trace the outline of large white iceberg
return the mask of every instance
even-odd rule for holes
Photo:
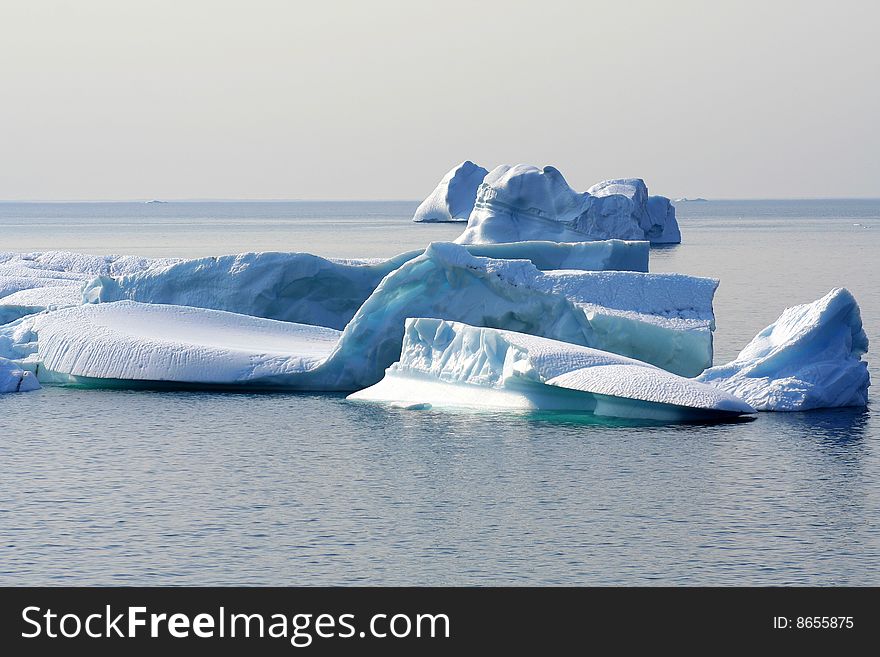
[[[744,399],[758,410],[777,411],[800,411],[821,408],[853,406],[866,406],[870,381],[866,363],[860,358],[868,350],[868,340],[862,325],[859,307],[851,293],[843,288],[836,288],[815,302],[787,308],[775,322],[763,330],[729,363],[709,369],[700,376],[699,380],[718,387]]]
[[[435,189],[418,207],[413,218],[413,222],[442,222],[467,221],[473,208],[478,188],[489,171],[469,161],[465,161],[452,169],[443,177]]]
[[[287,373],[304,374],[323,362],[337,345],[341,333],[332,329],[278,321],[207,309],[123,301],[115,303],[74,307],[34,316],[31,329],[38,339],[36,357],[27,362],[43,381],[102,386],[126,382],[172,383],[211,386],[234,386],[249,384],[255,388],[279,386],[271,380],[281,378]]]
[[[101,381],[163,382],[320,390],[355,390],[376,382],[399,355],[407,316],[437,317],[475,325],[514,330],[630,356],[683,375],[695,375],[712,362],[712,299],[717,281],[677,275],[632,272],[540,271],[528,260],[504,260],[474,256],[465,248],[451,243],[434,243],[422,254],[385,276],[342,331],[212,310],[126,301],[69,308],[27,317],[0,328],[0,354],[10,354],[37,372],[42,380],[82,382],[101,385]]]
[[[547,240],[570,242],[613,238],[650,241],[656,243],[679,243],[681,239],[673,206],[666,197],[650,197],[642,179],[621,179],[601,182],[583,194],[575,192],[556,168],[548,166],[541,169],[528,165],[519,164],[514,166],[501,165],[488,174],[478,189],[474,207],[465,230],[455,242],[465,244]]]
[[[318,325],[343,329],[384,277],[423,253],[419,250],[404,253],[387,260],[331,260],[305,253],[252,253],[181,261],[122,276],[101,276],[85,284],[82,296],[86,302],[96,303],[126,300],[222,310],[278,320]],[[598,242],[567,244],[549,242],[473,245],[465,247],[474,255],[497,258],[530,260],[538,269],[614,270],[646,272],[648,265],[648,243],[609,240]]]
[[[0,357],[0,393],[31,391],[40,388],[37,377],[13,361]]]
[[[493,409],[552,410],[587,412],[600,416],[671,421],[722,419],[755,412],[747,403],[717,388],[675,375],[645,363],[606,352],[515,332],[470,326],[446,320],[420,318],[408,319],[400,359],[388,369],[380,383],[350,395],[349,400],[378,401],[416,408],[435,406]]]

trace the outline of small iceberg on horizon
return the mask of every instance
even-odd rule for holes
[[[605,417],[672,422],[725,420],[756,412],[747,403],[717,388],[676,375],[639,361],[598,350],[516,332],[467,325],[462,323],[430,318],[407,318],[400,360],[388,368],[383,379],[377,384],[349,395],[350,400],[386,403],[401,408],[430,408],[435,407],[585,412]]]

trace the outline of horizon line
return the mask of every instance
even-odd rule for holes
[[[132,203],[151,204],[192,203],[356,203],[390,203],[394,202],[421,203],[423,199],[382,198],[241,198],[193,197],[195,198],[107,198],[85,199],[0,199],[0,204],[25,203]],[[673,197],[668,197],[672,202],[726,202],[747,201],[838,201],[845,200],[880,201],[880,195],[876,196],[814,196],[800,197],[796,196],[776,197],[718,197],[714,198],[696,197],[676,197],[687,200],[678,201]]]

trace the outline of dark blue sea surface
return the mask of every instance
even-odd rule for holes
[[[100,390],[47,387],[34,393],[0,395],[0,584],[686,584],[880,585],[880,421],[871,408],[770,414],[746,424],[639,426],[567,415],[408,411],[347,402],[342,395]],[[860,302],[867,335],[880,350],[880,200],[709,201],[677,204],[684,244],[651,250],[651,269],[721,278],[716,300],[716,362],[728,360],[787,306],[813,300],[835,286],[847,286]],[[381,256],[456,237],[462,225],[414,225],[409,221],[415,202],[0,204],[0,250],[67,249],[88,252],[194,257],[252,250],[301,250],[332,256]],[[868,353],[870,375],[880,382],[880,356]]]

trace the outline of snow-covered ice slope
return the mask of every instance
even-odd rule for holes
[[[41,387],[36,377],[30,372],[21,368],[21,366],[10,360],[0,357],[0,393],[32,391]]]
[[[868,340],[862,325],[859,307],[851,293],[843,288],[836,288],[815,302],[787,308],[775,322],[763,330],[729,363],[709,369],[700,376],[699,380],[726,390],[744,399],[760,411],[798,411],[822,408],[866,405],[870,382],[866,363],[860,358],[868,350]]]
[[[529,240],[577,241],[614,238],[634,240],[647,240],[658,243],[676,243],[681,241],[674,208],[666,197],[650,197],[642,179],[622,179],[606,181],[593,186],[587,193],[577,193],[571,188],[557,169],[550,166],[542,168],[520,164],[515,166],[501,165],[487,175],[477,191],[477,197],[465,231],[456,241],[463,244],[510,242]]]
[[[87,283],[82,294],[84,301],[94,303],[127,300],[223,310],[284,321],[304,323],[343,329],[385,276],[424,252],[420,250],[404,253],[387,260],[363,261],[330,260],[306,253],[252,253],[187,260],[120,277],[102,276]],[[560,269],[648,271],[648,243],[609,240],[571,244],[545,242],[475,245],[466,247],[471,254],[500,258],[527,259],[540,269]]]
[[[316,390],[355,390],[379,381],[387,367],[399,358],[406,317],[425,316],[518,331],[611,351],[649,361],[671,371],[692,376],[711,362],[711,301],[715,281],[630,272],[541,272],[527,260],[502,260],[472,256],[464,247],[448,243],[434,243],[421,255],[403,264],[382,280],[342,332],[217,311],[128,301],[70,308],[28,317],[0,329],[0,353],[26,360],[35,370],[42,361],[41,381],[70,377],[231,385],[253,385]],[[645,297],[626,293],[625,289],[665,290],[663,298],[647,301]],[[313,331],[322,331],[319,350],[301,345],[316,343]],[[603,282],[620,289],[619,296],[605,292]]]
[[[515,332],[470,326],[444,320],[420,318],[407,320],[400,359],[388,369],[381,382],[348,396],[351,400],[378,401],[418,408],[434,406],[580,411],[603,416],[674,421],[722,419],[755,412],[748,404],[721,390],[665,371],[642,362],[606,352]]]
[[[466,222],[473,208],[478,188],[489,171],[469,161],[465,161],[455,167],[446,174],[434,190],[418,207],[413,218],[413,222],[448,222],[459,221]]]
[[[67,308],[34,317],[34,329],[38,336],[38,352],[42,367],[53,379],[64,380],[64,375],[76,379],[114,380],[224,385],[259,384],[264,374],[274,377],[290,372],[303,373],[315,368],[331,353],[339,338],[339,332],[332,329],[270,320],[214,310],[123,301],[116,303]]]
[[[93,256],[70,252],[53,251],[45,252],[24,253],[0,252],[0,324],[5,324],[25,315],[51,308],[78,305],[82,302],[81,290],[84,283],[98,275],[117,276],[145,270],[152,266],[162,265],[175,261],[171,259],[151,259],[132,256]]]

